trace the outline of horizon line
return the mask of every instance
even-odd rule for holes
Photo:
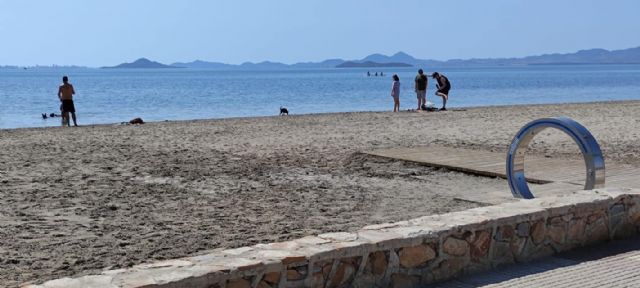
[[[338,60],[346,62],[351,61],[362,61],[366,58],[375,55],[379,55],[387,57],[391,57],[400,54],[404,54],[421,61],[433,61],[445,63],[451,61],[464,61],[481,60],[520,59],[532,57],[573,54],[584,51],[599,50],[603,50],[609,52],[629,50],[640,48],[640,46],[618,49],[592,48],[582,49],[572,52],[559,52],[509,57],[482,57],[460,58],[452,58],[444,60],[432,59],[422,59],[400,50],[392,54],[375,53],[369,54],[360,59],[347,59],[336,57],[315,61],[311,60],[305,61],[300,61],[289,63],[269,60],[265,60],[254,62],[250,61],[246,61],[239,63],[230,63],[213,60],[203,60],[197,58],[191,61],[181,61],[161,62],[153,60],[148,57],[139,57],[131,62],[123,62],[110,66],[95,66],[72,64],[33,64],[35,65],[0,64],[0,67],[37,68],[37,67],[50,68],[54,68],[58,66],[62,68],[106,68],[128,63],[132,63],[144,59],[165,65],[172,66],[176,64],[184,64],[198,62],[214,63],[232,66],[241,66],[247,64],[260,64],[264,63],[279,64],[290,66],[301,64],[316,64],[331,60]],[[631,64],[639,64],[637,63],[628,63]]]

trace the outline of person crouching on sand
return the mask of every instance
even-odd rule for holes
[[[436,79],[437,83],[436,85],[437,89],[435,95],[442,97],[443,101],[443,105],[440,109],[440,111],[446,111],[446,104],[448,99],[448,95],[451,87],[451,85],[447,77],[444,76],[437,72],[432,73],[432,78]]]
[[[400,85],[399,78],[397,74],[392,75],[393,82],[391,92],[391,96],[393,97],[394,103],[394,108],[393,112],[399,112],[400,104],[399,100],[400,92]]]

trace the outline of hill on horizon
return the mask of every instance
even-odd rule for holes
[[[216,62],[196,61],[189,63],[175,63],[171,65],[192,68],[260,68],[264,69],[277,68],[329,68],[349,66],[354,67],[376,67],[384,64],[401,63],[416,67],[428,67],[432,66],[443,67],[492,66],[509,66],[542,65],[619,64],[640,64],[640,47],[620,50],[590,49],[571,53],[564,53],[547,54],[517,58],[488,58],[454,59],[444,61],[427,59],[419,59],[401,51],[389,56],[377,53],[366,56],[362,59],[355,60],[332,59],[319,62],[311,62],[297,63],[289,65],[277,62],[245,63],[238,65],[227,64]],[[363,63],[372,62],[369,64]]]
[[[140,58],[135,61],[131,63],[123,63],[115,66],[105,67],[101,67],[101,68],[105,69],[124,68],[131,69],[148,68],[146,69],[153,68],[182,68],[182,67],[167,65],[158,62],[152,61],[146,58]]]
[[[168,65],[142,58],[130,63],[124,63],[116,66],[103,68],[183,68],[206,69],[276,69],[299,68],[338,68],[361,67],[462,67],[485,66],[516,66],[539,65],[572,65],[595,64],[640,64],[640,47],[618,50],[593,49],[583,50],[572,53],[562,53],[547,54],[517,58],[488,58],[454,59],[444,61],[427,59],[419,59],[401,51],[389,56],[377,53],[369,55],[359,60],[330,59],[319,62],[303,62],[292,64],[286,64],[278,62],[265,61],[257,63],[247,62],[237,65],[218,62],[211,62],[200,60],[189,62],[178,62]]]
[[[366,68],[389,67],[413,67],[413,65],[405,63],[395,62],[389,62],[383,63],[371,61],[359,62],[348,61],[343,63],[336,66],[334,67],[339,68]]]

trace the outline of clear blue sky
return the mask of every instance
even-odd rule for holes
[[[198,59],[231,63],[268,60],[288,63],[323,60],[329,58],[358,59],[372,53],[392,54],[398,51],[404,51],[419,58],[444,60],[454,58],[515,57],[557,52],[572,52],[587,48],[619,49],[640,46],[640,0],[595,1],[591,0],[461,0],[454,1],[410,0],[249,0],[237,1],[193,0],[107,0],[97,1],[73,0],[0,0],[0,65],[71,64],[94,66],[110,65],[145,57],[165,63]]]

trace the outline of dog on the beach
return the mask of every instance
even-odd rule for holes
[[[280,114],[279,114],[280,116],[285,115],[289,115],[288,109],[286,107],[282,107],[281,105],[280,110]]]
[[[58,114],[52,113],[51,113],[47,115],[46,113],[42,113],[41,115],[43,119],[58,117],[62,117],[63,116]]]
[[[129,124],[135,125],[136,124],[144,124],[145,122],[140,118],[135,118],[131,120],[130,119]]]

